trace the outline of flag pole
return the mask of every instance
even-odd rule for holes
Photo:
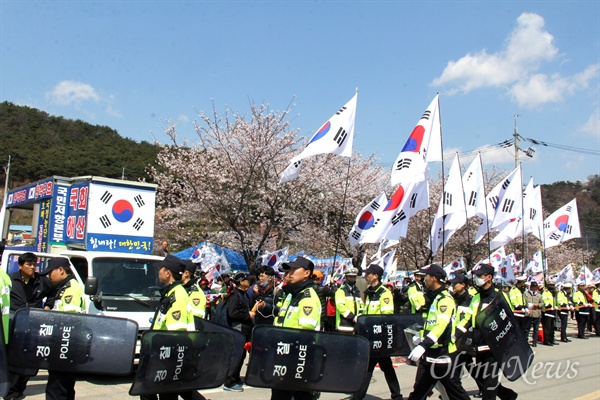
[[[345,210],[345,204],[347,196],[347,192],[349,184],[350,172],[351,162],[352,158],[350,155],[348,162],[346,179],[343,197],[342,206],[339,219],[338,220],[338,224],[336,236],[335,249],[332,265],[332,268],[336,268],[335,267],[341,234],[341,228],[343,217]]]
[[[445,253],[445,201],[444,197],[445,191],[445,173],[444,166],[443,147],[443,143],[442,126],[440,105],[439,98],[439,93],[437,93],[438,97],[437,98],[437,110],[439,122],[440,136],[440,143],[442,159],[441,163],[442,177],[442,239],[442,259],[441,264],[444,265]]]
[[[488,251],[488,261],[491,257],[491,248],[490,250],[491,244],[489,226],[489,217],[487,207],[487,197],[485,181],[481,183],[483,183],[484,190],[485,210],[485,220],[487,233]],[[480,158],[480,163],[482,174],[482,178],[483,176],[483,169],[481,155]]]
[[[8,161],[7,165],[5,169],[6,173],[4,191],[4,196],[2,204],[0,211],[0,241],[3,241],[5,239],[4,237],[6,213],[7,206],[9,177],[10,171],[10,167],[11,155],[8,156]]]

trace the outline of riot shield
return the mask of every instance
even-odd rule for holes
[[[500,366],[503,373],[509,381],[515,381],[526,372],[533,360],[533,353],[526,339],[523,335],[518,323],[510,308],[504,299],[502,294],[498,293],[490,304],[486,307],[478,312],[476,319],[476,325]]]
[[[252,334],[252,347],[246,375],[246,384],[253,386],[295,391],[343,392],[347,393],[358,391],[366,375],[369,353],[369,343],[365,338],[354,335],[311,331],[262,325],[255,327]]]
[[[0,397],[4,398],[3,397],[7,394],[10,387],[10,383],[8,373],[7,353],[4,341],[4,333],[2,321],[0,321]]]
[[[369,341],[370,347],[370,357],[376,357],[403,356],[407,356],[411,350],[409,345],[406,340],[404,330],[416,324],[423,326],[423,318],[421,314],[382,314],[378,315],[362,315],[358,317],[357,324],[357,335],[365,337]]]
[[[138,327],[136,322],[125,319],[82,314],[49,311],[27,308],[16,311],[13,332],[8,346],[9,366],[16,368],[49,369],[58,371],[92,373],[116,375],[127,375],[132,371]]]
[[[233,341],[233,351],[232,360],[229,368],[228,375],[231,375],[235,370],[243,354],[246,341],[245,335],[235,329],[214,323],[205,319],[194,317],[196,330],[203,332],[211,332],[224,333],[230,335]]]
[[[230,335],[223,333],[188,331],[146,331],[142,336],[141,340],[142,344],[138,369],[133,383],[129,392],[130,396],[183,392],[197,389],[214,388],[222,385],[227,375],[233,354],[233,340]]]

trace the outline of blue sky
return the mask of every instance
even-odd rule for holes
[[[551,143],[590,150],[592,154],[537,145],[532,159],[522,154],[524,181],[532,175],[536,183],[549,183],[560,180],[585,180],[589,175],[600,173],[600,2],[596,1],[276,1],[0,1],[0,100],[38,108],[51,114],[111,127],[133,140],[167,140],[161,130],[168,118],[178,122],[179,134],[193,139],[194,109],[210,111],[212,98],[220,112],[226,107],[246,112],[249,101],[269,103],[272,110],[283,110],[293,100],[293,126],[309,137],[359,89],[356,117],[355,150],[365,155],[375,154],[383,165],[390,168],[413,128],[437,92],[440,96],[444,151],[450,161],[455,151],[467,152],[512,139],[516,117],[520,135]],[[512,148],[482,152],[484,167],[494,164],[508,171],[515,166]]]

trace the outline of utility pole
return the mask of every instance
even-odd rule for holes
[[[515,161],[515,168],[519,167],[518,166],[519,160],[518,150],[519,151],[518,143],[519,139],[517,124],[517,120],[519,116],[519,114],[515,114],[514,119],[515,119],[514,134],[514,141]]]
[[[519,149],[518,145],[519,139],[517,121],[519,114],[515,114],[514,119],[515,119],[514,132],[514,140],[515,162],[515,168],[517,168],[519,164]],[[522,257],[523,261],[528,259],[528,238],[524,231],[524,214],[525,210],[523,208],[522,213],[521,223],[523,227],[523,253]]]

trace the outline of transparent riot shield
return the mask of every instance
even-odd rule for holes
[[[73,313],[58,312],[27,308],[18,310],[14,316],[13,331],[8,347],[9,368],[51,369],[56,371],[77,372],[118,375],[128,375],[132,370],[138,327],[136,322],[125,319]]]
[[[232,337],[233,343],[233,352],[232,359],[228,373],[230,375],[233,373],[239,362],[243,354],[246,341],[245,335],[235,329],[214,323],[205,319],[194,317],[196,330],[203,332],[215,332],[228,334]]]
[[[510,381],[515,381],[526,372],[533,360],[533,353],[517,322],[510,308],[504,299],[502,294],[498,293],[492,302],[486,307],[478,312],[476,319],[476,325],[493,354],[501,369],[506,378]]]
[[[423,318],[421,314],[381,314],[379,315],[362,315],[358,317],[357,324],[357,335],[364,337],[369,341],[370,347],[370,356],[375,357],[406,356],[410,353],[411,349],[406,340],[404,330],[415,325],[423,325]]]
[[[189,331],[146,331],[141,338],[142,345],[140,355],[140,361],[134,381],[129,392],[130,396],[140,395],[183,392],[197,389],[214,388],[222,385],[227,375],[232,358],[233,350],[233,340],[231,336],[224,333]]]
[[[252,347],[245,381],[247,385],[294,391],[343,392],[348,393],[358,391],[364,379],[368,365],[369,343],[365,338],[355,335],[302,330],[262,325],[254,328],[252,336]]]

